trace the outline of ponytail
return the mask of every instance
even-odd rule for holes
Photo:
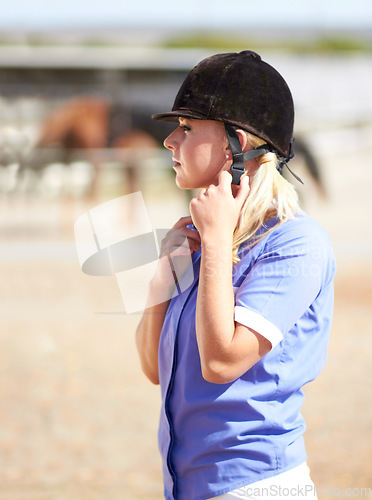
[[[285,221],[294,217],[299,212],[298,195],[293,185],[286,180],[276,169],[277,157],[275,153],[267,153],[259,157],[260,166],[254,176],[250,179],[251,189],[249,194],[243,205],[238,223],[235,229],[233,237],[233,264],[239,263],[238,250],[241,244],[245,242],[252,246],[261,240],[276,227]],[[258,229],[269,219],[275,216],[278,218],[278,223],[267,231],[257,236]],[[263,140],[245,131],[249,142],[253,147],[257,147],[265,143]]]

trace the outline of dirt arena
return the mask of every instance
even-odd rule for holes
[[[41,199],[31,196],[24,198],[4,197],[0,199],[0,272],[0,319],[0,500],[158,500],[162,498],[162,479],[156,439],[160,389],[150,384],[141,373],[134,344],[134,330],[140,318],[138,314],[126,315],[116,281],[113,277],[93,277],[82,274],[75,251],[73,237],[73,224],[76,217],[89,207],[89,203]],[[370,193],[372,177],[370,166],[350,156],[346,157],[340,174],[335,163],[327,172],[327,182],[330,187],[329,198],[321,201],[310,183],[305,209],[316,217],[328,230],[334,243],[338,264],[335,313],[327,365],[320,377],[306,388],[306,401],[303,410],[308,426],[305,436],[312,473],[320,498],[367,497],[366,488],[372,488],[372,384],[370,375],[372,280],[372,236],[365,209]],[[167,201],[175,206],[171,214],[175,219],[184,212],[186,205],[174,196]],[[350,188],[350,168],[351,163],[354,169]]]

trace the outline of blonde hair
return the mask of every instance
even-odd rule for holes
[[[233,264],[239,263],[238,251],[241,244],[245,242],[252,246],[260,241],[276,227],[289,219],[294,217],[299,212],[298,195],[293,185],[288,182],[278,171],[276,167],[277,163],[277,158],[276,154],[270,152],[258,158],[260,165],[254,176],[250,178],[250,192],[242,207],[239,220],[234,232],[233,239]],[[278,223],[268,230],[257,235],[258,229],[269,219],[275,216],[278,218]],[[259,146],[266,142],[248,132],[244,132],[253,148]]]

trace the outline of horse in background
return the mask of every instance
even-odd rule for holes
[[[84,150],[84,157],[93,165],[94,171],[90,194],[95,198],[98,193],[101,170],[100,166],[105,159],[113,159],[122,163],[127,173],[128,191],[133,192],[139,190],[139,181],[138,172],[141,159],[159,147],[160,143],[153,135],[146,131],[141,122],[142,114],[135,121],[127,107],[121,104],[111,104],[107,99],[91,96],[82,96],[71,100],[58,107],[47,116],[41,125],[39,136],[34,148],[35,155],[34,164],[38,161],[38,156],[44,164],[51,160],[56,160],[68,163],[76,156],[76,150]],[[114,155],[102,153],[111,149],[116,150]]]

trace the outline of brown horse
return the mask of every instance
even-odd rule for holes
[[[138,162],[141,155],[153,150],[159,146],[154,137],[144,130],[131,128],[131,120],[127,108],[121,105],[112,105],[107,100],[96,97],[87,96],[76,98],[55,109],[42,123],[38,140],[36,144],[36,152],[46,148],[56,151],[54,157],[61,159],[61,155],[68,158],[77,150],[84,150],[84,157],[91,162],[94,167],[94,176],[90,195],[96,196],[99,188],[99,175],[101,171],[100,165],[105,158],[101,151],[115,148],[115,160],[121,161],[127,170],[129,193],[138,190],[138,177],[137,172]]]

